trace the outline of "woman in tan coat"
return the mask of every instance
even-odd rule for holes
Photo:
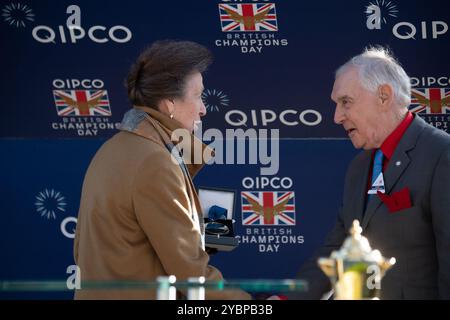
[[[142,53],[128,75],[127,84],[129,98],[134,107],[126,113],[121,125],[121,131],[106,142],[98,151],[90,164],[84,180],[74,246],[75,261],[80,268],[81,280],[81,289],[76,291],[76,299],[155,299],[155,292],[151,290],[93,290],[83,289],[83,281],[114,281],[131,280],[154,281],[158,276],[175,275],[178,280],[185,280],[189,277],[203,276],[208,280],[222,280],[221,272],[208,264],[209,257],[205,250],[203,217],[192,179],[202,165],[185,164],[180,157],[176,162],[173,156],[176,146],[172,133],[178,129],[188,130],[195,143],[202,143],[192,135],[195,125],[206,112],[201,96],[203,89],[202,73],[212,61],[209,50],[198,44],[186,41],[158,41]],[[242,291],[212,292],[207,292],[207,298],[232,299],[246,299],[250,296]]]

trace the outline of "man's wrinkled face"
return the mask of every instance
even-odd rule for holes
[[[361,85],[356,68],[349,68],[337,77],[334,84],[331,98],[336,104],[334,119],[335,123],[343,126],[356,149],[362,148],[366,150],[371,149],[378,148],[383,141],[381,138],[378,130],[382,124],[380,122],[379,103],[376,95],[370,92]]]
[[[203,84],[203,79],[201,73],[197,72],[187,77],[184,90],[184,97],[174,99],[174,110],[173,114],[175,119],[181,123],[183,127],[191,132],[195,129],[196,125],[200,120],[200,118],[206,115],[206,109],[201,96],[204,89]]]

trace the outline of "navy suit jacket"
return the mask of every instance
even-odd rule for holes
[[[410,191],[412,207],[391,213],[378,196],[372,197],[364,211],[371,156],[371,151],[363,151],[353,159],[347,171],[346,175],[342,207],[334,227],[328,235],[324,244],[308,262],[304,263],[297,276],[309,282],[309,291],[301,294],[291,294],[290,298],[320,299],[322,295],[331,289],[329,280],[317,266],[317,257],[328,257],[332,251],[340,248],[354,219],[362,220],[363,235],[367,237],[373,249],[379,249],[384,257],[395,257],[397,262],[386,274],[381,283],[381,299],[450,299],[450,135],[429,125],[417,115],[402,137],[384,173],[386,194],[391,194],[408,187]]]

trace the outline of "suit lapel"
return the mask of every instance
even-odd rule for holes
[[[386,194],[390,194],[394,187],[409,165],[411,160],[407,153],[415,147],[418,137],[425,126],[425,122],[420,117],[416,116],[415,117],[399,142],[391,159],[390,159],[384,175],[385,190]],[[366,228],[370,220],[382,202],[378,196],[374,196],[370,201],[365,212],[362,224],[363,231]]]
[[[374,214],[376,210],[380,205],[382,202],[378,196],[379,195],[374,195],[368,203],[367,206],[366,210],[364,214],[361,226],[363,230],[366,228],[371,218]],[[365,192],[364,196],[367,197],[366,192]]]
[[[354,192],[351,198],[352,207],[351,211],[353,215],[351,221],[355,219],[362,220],[363,215],[365,207],[366,192],[368,181],[371,157],[371,152],[365,152],[360,161],[360,164],[355,165],[358,168],[362,168],[362,170],[359,170],[357,176],[355,180],[355,188],[356,192]]]
[[[396,150],[391,160],[390,160],[384,175],[385,187],[385,192],[389,195],[391,191],[410,163],[410,159],[408,155],[405,150],[397,152]]]

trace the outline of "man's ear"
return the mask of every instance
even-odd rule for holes
[[[384,84],[379,86],[378,91],[378,100],[382,108],[390,108],[394,100],[394,98],[393,89],[391,85],[387,84]]]

